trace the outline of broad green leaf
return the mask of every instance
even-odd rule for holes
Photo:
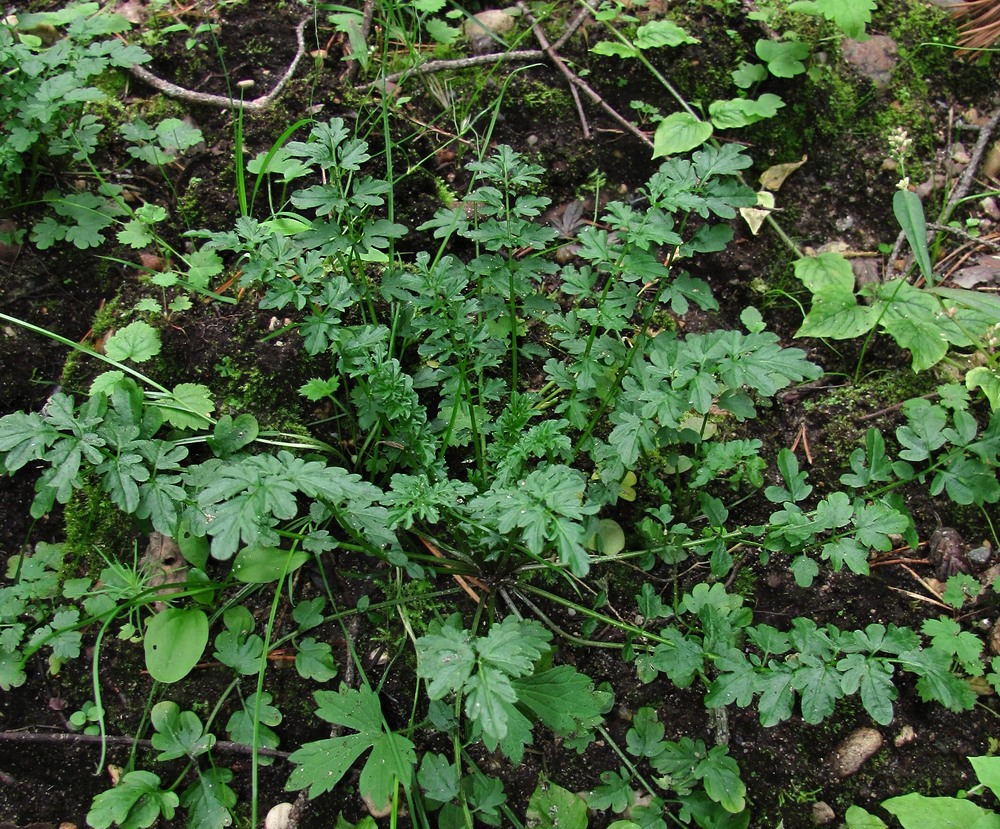
[[[427,691],[429,698],[433,700],[441,699],[450,692],[461,690],[475,666],[475,654],[471,645],[469,634],[449,623],[436,629],[433,624],[428,634],[419,638],[416,643],[418,675],[428,680]]]
[[[809,55],[810,51],[808,44],[797,41],[786,41],[782,42],[763,39],[758,39],[755,45],[755,52],[760,59],[764,61],[769,72],[776,77],[785,78],[790,78],[805,72],[805,65],[801,62]]]
[[[952,711],[957,712],[971,709],[977,700],[968,683],[951,672],[952,658],[947,651],[934,648],[920,649],[899,654],[900,663],[908,670],[918,675],[917,690],[921,699],[925,701],[936,701]]]
[[[846,829],[887,829],[887,825],[879,818],[871,814],[859,806],[851,805],[845,814],[846,825]]]
[[[880,551],[888,551],[892,549],[892,541],[890,536],[900,534],[906,531],[908,524],[907,517],[882,502],[875,502],[870,505],[856,504],[856,516],[855,523],[857,540],[862,544]]]
[[[19,687],[25,683],[26,679],[26,674],[23,669],[23,664],[19,654],[0,651],[0,690],[9,691],[13,688]]]
[[[775,668],[772,663],[771,669],[761,673],[758,679],[758,690],[760,694],[758,702],[758,708],[760,723],[765,727],[772,727],[790,718],[794,710],[795,696],[794,689],[792,685],[793,673],[780,664]]]
[[[311,637],[306,637],[299,642],[296,648],[295,666],[301,677],[319,682],[325,682],[337,676],[338,668],[335,662],[330,644],[326,642],[320,642]]]
[[[723,707],[734,702],[741,707],[747,707],[752,701],[758,686],[757,677],[752,664],[737,650],[717,659],[715,665],[720,674],[712,681],[704,698],[705,705],[709,708]]]
[[[788,10],[813,15],[821,15],[836,24],[846,37],[859,40],[865,39],[865,27],[871,20],[871,14],[877,7],[876,0],[799,0],[788,5]]]
[[[935,280],[928,247],[926,222],[922,202],[917,194],[906,189],[897,189],[893,197],[893,208],[894,214],[913,252],[921,273],[929,285],[933,286]]]
[[[812,486],[807,484],[808,472],[799,470],[797,458],[790,449],[782,448],[779,452],[777,462],[785,482],[785,487],[772,486],[765,488],[765,497],[769,500],[776,503],[796,502],[805,499],[812,491]]]
[[[510,712],[517,697],[508,675],[495,668],[484,665],[465,683],[465,710],[470,719],[481,727],[485,735],[495,743],[507,735]]]
[[[626,734],[626,747],[629,753],[638,758],[655,757],[663,752],[663,742],[665,734],[665,725],[659,721],[656,711],[649,707],[641,707],[635,714],[632,721],[632,726]]]
[[[590,729],[601,721],[601,715],[606,701],[605,695],[594,690],[592,681],[570,665],[559,665],[513,681],[519,704],[530,710],[540,722],[561,736],[570,737]]]
[[[206,732],[198,716],[191,710],[182,711],[175,701],[165,700],[153,706],[150,715],[150,720],[156,732],[151,739],[152,745],[161,752],[156,758],[159,762],[183,757],[194,758],[209,751],[215,745],[215,736]]]
[[[214,434],[206,440],[208,445],[218,457],[227,457],[243,448],[255,440],[258,434],[258,425],[256,420],[251,414],[242,414],[235,418],[228,414],[219,418],[215,426]]]
[[[310,800],[334,788],[355,763],[372,745],[374,735],[359,733],[354,733],[346,736],[315,741],[307,743],[290,755],[289,759],[296,767],[291,774],[285,788],[289,790],[308,789]]]
[[[797,260],[794,266],[795,274],[813,294],[812,306],[796,336],[829,337],[836,339],[852,339],[870,330],[876,323],[881,312],[877,305],[867,306],[858,304],[854,291],[855,278],[849,262],[839,254],[827,252],[814,257],[807,257]]]
[[[731,72],[731,76],[735,85],[741,89],[747,89],[767,78],[767,69],[761,64],[753,64],[746,61],[741,61],[737,69]]]
[[[972,765],[980,782],[992,791],[995,796],[1000,796],[1000,757],[992,756],[982,756],[978,757],[970,757],[969,761]]]
[[[538,829],[588,829],[587,803],[583,798],[540,776],[538,784],[528,801],[526,816],[527,822]]]
[[[819,567],[817,563],[808,556],[803,554],[796,557],[790,564],[790,569],[793,574],[796,583],[799,587],[808,588],[819,573]]]
[[[175,386],[170,394],[160,397],[154,404],[163,410],[164,419],[178,429],[205,429],[209,424],[209,416],[215,407],[210,389],[202,384],[182,383]]]
[[[429,798],[440,803],[447,803],[457,796],[459,792],[459,772],[447,756],[427,751],[422,757],[419,769],[417,773],[417,782]]]
[[[592,790],[588,799],[588,806],[593,810],[605,811],[610,808],[617,813],[624,813],[634,799],[634,793],[632,789],[632,774],[622,766],[618,771],[609,770],[601,773],[599,778],[603,783]],[[631,824],[638,829],[642,829],[636,824]],[[620,822],[616,822],[611,826],[617,826]]]
[[[160,335],[154,328],[144,321],[136,321],[115,332],[105,341],[105,353],[110,359],[120,362],[131,360],[138,363],[145,362],[160,353],[161,347]]]
[[[956,658],[967,674],[980,677],[984,671],[981,655],[984,645],[981,639],[970,632],[962,630],[960,625],[957,621],[942,616],[937,619],[926,619],[921,629],[925,636],[930,637],[932,647]]]
[[[188,812],[188,827],[227,827],[233,824],[232,810],[237,802],[237,794],[228,784],[233,780],[233,773],[227,768],[213,767],[199,771],[197,778],[182,794],[180,803]]]
[[[743,98],[713,101],[709,106],[709,114],[713,125],[719,129],[729,129],[743,127],[775,116],[780,108],[785,106],[784,102],[777,95],[770,93],[765,93],[755,100]]]
[[[237,555],[232,566],[233,576],[239,581],[246,584],[263,584],[277,581],[282,578],[286,578],[310,559],[310,555],[300,550],[288,551],[271,547],[251,547],[242,549]]]
[[[223,617],[226,629],[216,636],[214,657],[240,674],[247,675],[257,673],[260,668],[260,661],[263,654],[264,640],[254,632],[255,622],[251,613],[244,606],[238,605],[226,610]]]
[[[439,18],[431,18],[426,20],[425,24],[425,28],[428,34],[435,42],[446,46],[455,42],[461,35],[461,30],[455,27],[449,25]]]
[[[591,52],[598,55],[614,57],[625,59],[633,58],[639,55],[638,49],[620,42],[611,40],[604,40],[597,43],[591,48]]]
[[[635,44],[640,50],[663,47],[675,47],[680,45],[700,43],[700,40],[691,36],[682,28],[671,21],[664,19],[658,19],[640,26],[636,33]]]
[[[832,714],[837,700],[843,696],[840,675],[834,666],[813,657],[802,657],[802,664],[794,671],[793,687],[800,693],[802,716],[807,723],[818,724]]]
[[[900,797],[891,798],[882,802],[882,807],[897,818],[904,829],[927,829],[932,826],[936,829],[998,829],[1000,825],[1000,815],[993,813],[970,801],[951,797],[929,797],[914,792]]]
[[[223,272],[223,260],[216,251],[204,248],[187,255],[184,260],[188,266],[187,280],[192,286],[203,289],[208,288],[211,278]]]
[[[866,710],[874,721],[882,725],[887,725],[893,720],[893,710],[892,701],[899,695],[892,681],[892,666],[883,660],[853,652],[838,662],[837,667],[843,674],[842,686],[845,693],[850,694],[860,691],[862,702]]]
[[[916,372],[925,371],[940,362],[947,354],[949,343],[943,336],[940,324],[934,318],[918,317],[883,319],[882,324],[885,330],[902,349],[910,351],[912,356],[912,370]]]
[[[176,682],[185,677],[199,661],[208,642],[209,628],[207,616],[202,610],[194,608],[168,608],[154,615],[146,625],[144,644],[146,664],[150,674],[157,681],[168,683]]]
[[[655,132],[653,142],[653,158],[682,154],[702,145],[710,138],[713,132],[712,124],[701,120],[688,112],[675,112],[660,121]]]
[[[159,777],[151,772],[141,771],[131,771],[122,776],[116,786],[97,795],[87,816],[87,824],[94,829],[109,829],[114,823],[123,829],[144,829],[153,825],[161,815],[167,820],[171,820],[179,803],[179,797],[172,792],[162,790]]]
[[[154,236],[148,224],[137,219],[133,219],[128,221],[122,229],[116,233],[117,240],[122,244],[138,250],[146,247],[154,242]]]
[[[740,772],[736,760],[728,755],[728,749],[724,746],[714,746],[708,751],[708,756],[699,763],[694,773],[701,778],[706,792],[711,799],[721,804],[725,810],[735,815],[744,812],[746,805],[746,788],[740,776]]]
[[[669,644],[657,645],[649,659],[649,664],[658,671],[665,673],[672,683],[681,688],[689,687],[704,666],[705,653],[702,645],[695,636],[686,636],[674,627],[661,630],[661,636],[669,641]]]
[[[344,736],[307,743],[288,758],[297,765],[286,785],[287,790],[308,788],[310,799],[332,789],[363,754],[370,749],[371,753],[361,772],[360,787],[362,794],[380,807],[387,804],[396,780],[409,789],[416,760],[413,744],[406,738],[387,731],[377,695],[367,685],[355,690],[342,685],[339,691],[318,691],[314,695],[318,705],[316,713],[321,719],[359,732]]]
[[[374,804],[381,808],[390,807],[397,779],[404,789],[410,789],[416,758],[415,748],[412,742],[403,736],[390,732],[385,732],[375,738],[370,755],[361,772],[358,789]]]
[[[283,718],[281,712],[272,704],[272,694],[262,691],[258,705],[256,692],[245,698],[241,707],[232,714],[226,724],[226,729],[230,740],[250,746],[254,745],[255,726],[256,724],[256,743],[258,748],[276,749],[281,741],[272,728],[280,724]],[[261,755],[257,758],[260,765],[271,765],[273,758]]]
[[[983,393],[987,398],[990,404],[991,410],[995,412],[1000,411],[1000,371],[990,366],[975,368],[966,373],[965,382],[969,390],[981,389]]]

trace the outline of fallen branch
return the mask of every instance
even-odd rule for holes
[[[85,745],[105,745],[135,747],[145,750],[158,750],[150,740],[139,740],[123,736],[106,736],[67,732],[47,732],[7,731],[0,733],[0,742],[31,743],[67,743]],[[253,754],[253,748],[246,744],[229,741],[216,741],[211,750],[226,753]],[[291,753],[262,747],[258,747],[257,752],[259,756],[281,759],[287,759]]]
[[[396,83],[402,79],[411,75],[430,74],[442,71],[458,70],[486,64],[506,62],[533,61],[543,59],[546,54],[540,50],[517,50],[501,53],[493,53],[484,55],[470,56],[465,58],[429,61],[386,76],[369,84],[368,88],[385,84]]]
[[[580,119],[584,139],[589,140],[592,136],[574,79],[574,74],[572,73],[547,39],[544,33],[523,0],[518,0],[517,6],[531,26],[536,38],[543,50],[568,81],[570,90]]]
[[[310,17],[301,19],[295,28],[297,51],[287,70],[270,92],[250,101],[215,94],[192,91],[162,79],[140,66],[136,65],[129,68],[129,72],[138,79],[165,95],[192,104],[257,111],[263,111],[271,105],[294,74],[305,52],[304,28]]]

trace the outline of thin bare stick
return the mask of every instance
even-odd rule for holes
[[[578,76],[570,72],[571,82],[581,89],[590,99],[600,107],[617,122],[647,146],[652,147],[653,143],[651,139],[608,104],[604,100],[600,95]]]
[[[895,591],[916,600],[931,604],[947,611],[953,610],[954,609],[940,602],[918,593],[900,588],[891,585],[887,585],[888,589]]]
[[[516,50],[508,52],[472,56],[457,59],[429,61],[386,76],[368,85],[368,88],[396,82],[411,75],[430,74],[443,71],[458,70],[491,63],[529,61],[543,60],[546,54],[540,50]]]
[[[105,736],[66,732],[48,732],[6,731],[0,733],[0,742],[35,743],[50,743],[91,744],[98,745],[104,742],[109,745],[118,746],[134,746],[146,750],[157,750],[149,740],[138,740],[124,736]],[[228,753],[250,754],[254,751],[251,746],[231,741],[217,741],[213,746],[213,750]],[[258,747],[257,754],[261,756],[283,759],[287,759],[291,753],[277,750]]]
[[[959,203],[967,194],[978,170],[983,157],[989,145],[993,134],[1000,122],[1000,107],[994,110],[986,124],[982,126],[975,146],[970,156],[970,160],[961,177],[957,186],[953,189],[945,206],[942,210],[937,223],[942,225],[946,224],[952,213]],[[933,240],[935,234],[931,234],[929,241]]]
[[[274,101],[294,74],[301,59],[305,53],[304,28],[310,17],[301,19],[295,29],[297,44],[297,51],[287,70],[270,92],[249,102],[227,96],[192,91],[162,79],[140,66],[136,65],[129,68],[129,72],[135,77],[168,97],[195,104],[256,111],[266,110]]]
[[[573,80],[573,74],[548,41],[546,36],[523,0],[518,0],[517,6],[531,26],[532,30],[542,49],[568,81],[570,90],[575,102],[582,129],[583,136],[586,140],[590,140],[592,136],[578,92]]]
[[[584,6],[570,22],[563,33],[552,45],[553,50],[558,51],[568,40],[584,22],[590,14],[590,9]]]

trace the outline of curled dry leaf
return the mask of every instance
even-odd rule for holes
[[[800,161],[785,163],[774,165],[763,172],[760,177],[760,183],[765,190],[776,192],[780,189],[787,177],[793,172],[805,164],[808,159],[808,155],[803,155]]]

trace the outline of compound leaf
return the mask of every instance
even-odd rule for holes
[[[161,815],[168,820],[172,819],[179,802],[178,796],[172,792],[161,790],[159,776],[147,771],[133,771],[123,775],[115,787],[96,796],[87,817],[87,823],[94,829],[109,829],[113,823],[124,829],[143,829],[152,825]]]
[[[362,794],[381,806],[388,801],[396,780],[409,788],[416,759],[413,744],[409,740],[386,729],[377,694],[367,686],[354,690],[342,684],[338,692],[319,691],[314,694],[318,706],[316,713],[321,719],[354,730],[358,733],[308,743],[290,755],[290,761],[297,765],[286,785],[286,790],[309,788],[310,799],[332,789],[367,750],[372,751],[361,773],[360,786]]]

